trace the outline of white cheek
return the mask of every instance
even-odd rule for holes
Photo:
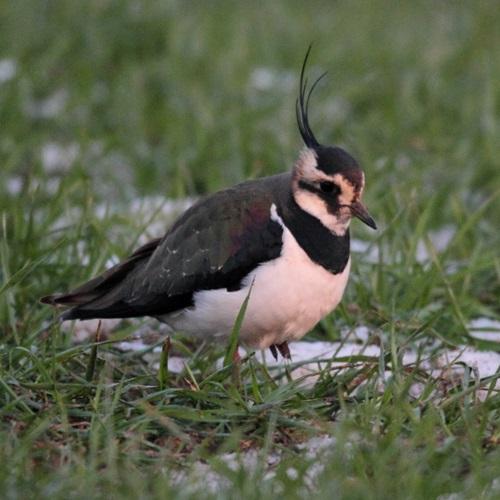
[[[351,203],[351,199],[346,196],[342,194],[341,194],[338,199],[340,205],[348,205]]]
[[[339,197],[339,201],[341,205],[348,205],[352,203],[355,197],[355,191],[353,186],[340,175],[337,174],[333,176],[333,180],[341,189],[341,193]]]
[[[334,215],[329,212],[325,202],[313,193],[300,189],[294,190],[294,197],[297,204],[305,211],[316,218],[326,227],[331,231],[340,236],[344,235],[349,225],[351,217],[349,209],[341,209],[338,216]]]

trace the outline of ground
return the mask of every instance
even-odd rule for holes
[[[498,392],[500,249],[500,84],[500,12],[496,2],[246,2],[28,1],[0,3],[0,385],[0,491],[5,498],[173,497],[317,498],[498,498],[500,494],[500,396]],[[344,146],[366,170],[365,202],[380,227],[376,234],[353,222],[353,271],[342,306],[292,349],[290,365],[243,352],[239,373],[232,364],[232,345],[172,335],[170,349],[162,352],[166,330],[153,320],[48,326],[55,315],[37,298],[79,284],[168,227],[172,217],[195,198],[239,181],[289,170],[301,146],[294,115],[300,65],[309,43],[313,42],[311,73],[329,72],[311,103],[311,123],[320,141]]]

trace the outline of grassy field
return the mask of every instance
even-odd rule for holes
[[[479,388],[493,387],[497,376],[480,381],[470,369],[451,381],[402,364],[403,353],[410,348],[427,356],[458,345],[498,352],[500,344],[471,337],[468,323],[477,317],[500,318],[500,10],[496,1],[458,2],[308,2],[68,1],[6,0],[0,3],[0,492],[1,498],[279,498],[500,498],[500,395],[492,389],[479,399]],[[54,313],[37,302],[42,295],[80,283],[132,249],[154,216],[139,217],[134,205],[150,197],[178,198],[211,192],[244,179],[289,170],[301,146],[293,114],[300,66],[309,42],[314,41],[311,72],[330,71],[312,102],[312,125],[321,142],[344,145],[363,164],[368,179],[365,200],[381,229],[375,234],[354,223],[352,236],[367,243],[367,252],[356,254],[350,283],[342,306],[307,338],[338,341],[343,333],[363,324],[373,333],[370,342],[383,345],[381,357],[353,357],[342,374],[323,368],[316,383],[305,387],[250,358],[242,363],[239,383],[232,368],[216,365],[226,348],[174,336],[172,350],[190,359],[183,373],[158,378],[158,366],[143,352],[120,352],[115,344],[140,328],[156,331],[155,321],[125,322],[99,342],[74,343],[72,331],[48,325]],[[316,453],[303,447],[311,438],[329,435],[329,447]],[[444,229],[453,236],[445,249],[436,248],[432,235]],[[417,396],[410,389],[417,381],[423,389]],[[232,466],[220,458],[234,452]]]

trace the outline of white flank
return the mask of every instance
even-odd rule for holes
[[[336,275],[332,274],[316,263],[312,262],[279,217],[273,204],[270,215],[283,226],[283,249],[280,257],[260,265],[245,279],[242,289],[229,293],[225,288],[198,292],[194,296],[195,306],[160,318],[174,329],[202,336],[208,336],[215,333],[226,336],[230,333],[241,305],[248,293],[250,284],[254,283],[240,335],[240,342],[245,346],[256,349],[264,349],[271,345],[300,339],[322,318],[336,307],[342,298],[348,279],[350,267],[350,260],[342,273]]]

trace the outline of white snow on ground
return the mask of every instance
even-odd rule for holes
[[[290,365],[292,378],[301,380],[302,384],[310,385],[316,382],[318,371],[327,368],[338,370],[350,366],[349,357],[361,355],[377,358],[380,356],[380,346],[365,342],[371,338],[369,327],[361,326],[345,334],[346,342],[299,341],[290,344],[292,359]],[[188,468],[173,472],[172,483],[189,489],[191,484],[194,493],[202,483],[207,490],[215,495],[230,486],[227,477],[217,472],[217,463],[236,471],[242,468],[246,474],[251,474],[262,466],[266,472],[264,480],[275,479],[275,467],[280,461],[282,457],[280,450],[269,453],[264,457],[260,451],[253,449],[242,453],[228,453],[217,456],[215,465],[202,461],[197,461]],[[479,351],[467,345],[457,349],[441,350],[435,358],[421,360],[419,367],[427,371],[429,375],[447,384],[460,383],[469,369],[469,378],[479,383],[479,379],[496,375],[500,366],[500,353],[492,351]],[[334,438],[325,434],[310,439],[297,446],[303,451],[304,460],[310,461],[305,478],[307,488],[313,488],[317,479],[324,469],[325,461],[317,458],[326,454],[335,446]],[[158,341],[158,330],[164,334],[161,326],[156,330],[138,323],[138,334],[131,338],[118,343],[114,346],[123,351],[145,351],[143,356],[157,367],[161,349],[158,345],[152,349],[147,337],[148,332],[155,331],[154,341]],[[487,335],[490,340],[500,340],[500,322],[485,318],[478,318],[470,322],[471,335],[476,335],[480,329],[481,338]],[[73,323],[75,334],[75,340],[79,341],[94,336],[98,325],[98,319]],[[286,363],[281,359],[275,360],[269,350],[255,354],[258,360],[267,364],[270,369],[282,369]],[[178,356],[169,356],[168,367],[170,372],[179,374],[183,372],[189,359]],[[120,320],[101,320],[101,335],[108,336]],[[487,384],[475,393],[477,398],[484,399],[488,394],[488,390],[500,391],[500,381],[496,380],[492,389]],[[409,349],[403,356],[403,365],[411,365],[417,361],[417,353]],[[426,384],[415,382],[410,391],[410,396],[417,398],[422,394]],[[391,376],[391,372],[386,372],[380,381],[379,387],[383,392],[385,383]],[[290,467],[286,474],[292,479],[298,475],[298,471]],[[239,354],[244,357],[246,352],[241,349]]]
[[[98,204],[95,209],[96,217],[102,219],[120,214],[132,214],[137,223],[137,227],[143,226],[141,233],[136,245],[136,248],[154,238],[162,236],[174,222],[177,217],[181,214],[195,202],[197,198],[171,199],[157,196],[155,197],[147,197],[135,200],[125,210],[121,207],[115,205],[111,206],[107,203]],[[52,224],[52,231],[63,230],[81,218],[80,212],[75,209],[66,213]],[[13,192],[10,194],[15,194],[13,190],[21,190],[22,183],[18,185],[17,181],[12,184]],[[112,231],[107,235],[109,239],[114,239],[117,235]],[[117,257],[113,257],[108,267],[117,263],[118,261]],[[85,241],[83,244],[83,249],[85,249]],[[79,256],[84,259],[85,255]],[[22,182],[20,178],[18,182]]]
[[[292,90],[296,84],[296,75],[289,71],[281,71],[268,67],[257,67],[252,72],[250,76],[250,82],[249,80],[250,87],[259,91],[268,91],[274,89],[280,89],[280,91],[287,90]]]
[[[378,358],[381,354],[379,345],[369,344],[365,341],[370,338],[369,329],[365,326],[360,326],[347,334],[346,340],[341,342],[303,341],[290,343],[292,376],[295,379],[303,379],[304,384],[311,385],[316,381],[318,372],[327,368],[338,371],[351,363],[350,357],[360,355]],[[494,376],[500,368],[500,353],[495,351],[481,351],[469,346],[462,346],[455,349],[442,349],[437,356],[430,358],[424,356],[419,366],[434,377],[444,377],[457,380],[463,376],[467,367],[471,370],[473,376],[477,379]],[[476,336],[478,328],[482,329],[479,334],[483,339],[487,334],[489,340],[500,340],[500,322],[485,318],[477,318],[470,323],[471,335]],[[152,351],[148,327],[139,332],[133,337],[114,345],[122,351]],[[63,324],[66,329],[74,328],[74,337],[76,342],[81,342],[94,337],[100,320],[89,320]],[[270,367],[282,368],[285,362],[281,358],[275,360],[270,350],[256,352],[256,358]],[[101,321],[100,331],[103,338],[107,338],[114,328],[119,324],[121,320],[105,319]],[[169,362],[169,369],[174,373],[181,373],[189,359],[171,356]],[[407,350],[403,356],[403,365],[413,365],[417,359],[417,351]],[[161,324],[155,331],[153,339],[156,343],[166,331]],[[154,360],[158,360],[161,347],[157,346],[149,355]],[[422,388],[416,383],[411,392],[417,398]],[[500,391],[500,381],[496,380],[495,388]],[[479,391],[478,397],[486,397],[486,392]],[[247,353],[240,347],[240,356],[244,357]],[[386,378],[390,376],[390,372],[386,372]],[[365,342],[359,343],[362,338]]]
[[[41,151],[41,160],[44,171],[48,173],[52,173],[59,170],[68,170],[78,157],[80,150],[78,143],[71,143],[67,145],[63,145],[51,142],[43,145]]]
[[[23,185],[23,181],[21,177],[19,176],[13,176],[8,178],[7,177],[6,185],[6,189],[8,193],[12,195],[16,195],[20,193],[22,189]]]
[[[71,322],[67,321],[62,323],[61,328],[64,331],[71,331],[73,328],[73,338],[75,343],[80,343],[94,339],[98,329],[99,329],[101,337],[107,337],[112,331],[121,321],[120,319],[90,319],[90,320]]]
[[[379,252],[378,247],[367,241],[355,238],[351,238],[351,250],[353,253],[364,254],[362,259],[366,262],[377,263],[379,259]]]
[[[475,338],[480,339],[496,342],[500,342],[500,321],[489,319],[491,318],[478,318],[470,321],[470,335]]]
[[[143,244],[154,238],[163,236],[170,225],[174,222],[176,218],[191,206],[196,201],[195,197],[179,199],[172,199],[159,196],[151,196],[133,200],[127,209],[127,213],[134,214],[134,218],[142,222],[144,226],[144,230],[139,239],[138,245]],[[117,213],[123,213],[120,209],[103,203],[98,205],[95,210],[96,216],[102,219],[109,217]]]
[[[349,357],[360,355],[375,357],[380,356],[380,348],[375,345],[362,345],[350,342],[326,342],[318,341],[312,342],[300,341],[289,344],[292,360],[292,366],[298,364],[302,365],[292,371],[292,378],[297,379],[305,377],[305,384],[310,385],[316,381],[318,372],[324,369],[328,366],[331,369],[336,369],[344,367],[349,363]],[[270,367],[283,365],[283,361],[280,357],[276,361],[269,350],[257,352],[257,359]],[[341,361],[330,361],[330,359],[345,358]]]
[[[428,237],[432,246],[437,254],[444,252],[448,247],[452,240],[456,232],[456,227],[451,225],[446,225],[439,229],[428,232]],[[354,253],[363,254],[363,260],[367,262],[374,263],[379,262],[380,257],[379,242],[376,246],[371,242],[355,238],[351,240],[351,249]],[[417,245],[415,258],[419,263],[423,264],[432,260],[432,256],[429,252],[426,243],[421,239]],[[385,262],[387,259],[388,251],[383,252]]]
[[[175,218],[181,214],[191,206],[195,202],[195,198],[186,198],[178,200],[174,199],[167,199],[159,197],[150,197],[143,199],[133,201],[131,207],[133,213],[144,214],[156,214],[153,220],[149,223],[140,237],[138,243],[141,245],[146,243],[153,238],[159,237],[163,236],[170,225],[174,222]]]
[[[452,240],[456,232],[456,228],[451,225],[446,225],[438,230],[432,231],[428,234],[431,243],[438,254],[445,251]],[[418,262],[423,263],[432,260],[426,245],[421,239],[418,243],[416,253],[416,258]]]
[[[341,333],[342,338],[346,340],[346,341],[360,343],[361,342],[368,342],[373,335],[375,333],[366,326],[361,325],[353,329],[349,328],[343,329]]]
[[[290,345],[293,363],[309,362],[300,368],[292,371],[292,378],[308,376],[305,383],[312,383],[319,368],[325,368],[329,358],[347,357],[360,354],[377,357],[381,354],[379,347],[374,345],[361,345],[352,343],[308,342],[295,342]],[[496,352],[480,352],[468,346],[455,350],[446,350],[431,362],[423,362],[419,367],[427,369],[433,376],[458,381],[464,376],[465,365],[473,369],[476,379],[495,375],[500,365],[500,354]],[[173,484],[192,485],[194,489],[203,483],[211,493],[222,492],[228,485],[228,480],[209,464],[198,460],[188,471],[179,471],[174,475]],[[335,439],[327,434],[308,439],[297,447],[303,451],[304,459],[311,462],[305,477],[306,485],[310,488],[314,488],[315,481],[323,471],[326,461],[319,459],[335,446]],[[217,459],[232,470],[244,469],[246,474],[252,474],[256,469],[260,460],[264,460],[264,467],[267,472],[263,480],[275,478],[274,467],[281,459],[280,451],[274,451],[263,458],[258,451],[252,450],[240,454],[232,453],[220,455]],[[283,360],[276,362],[269,351],[257,354],[259,359],[271,366],[283,365]],[[402,357],[405,365],[415,363],[416,353],[410,351]],[[410,392],[413,397],[419,397],[424,388],[423,384],[415,383]],[[286,473],[292,479],[297,477],[299,471],[290,467]],[[347,360],[342,362],[338,361],[331,363],[332,369],[347,365]],[[479,390],[476,396],[482,399],[487,395],[487,388]],[[495,387],[500,391],[500,384],[497,379]]]
[[[452,365],[463,364],[472,369],[479,378],[489,377],[494,375],[500,369],[500,353],[489,351],[479,351],[469,346],[464,346],[461,348],[453,351],[447,350],[442,353],[438,359],[438,365],[442,368],[448,367]],[[498,380],[496,386],[500,391],[500,385]]]
[[[17,64],[15,60],[11,59],[0,59],[0,84],[4,83],[14,78],[16,74],[17,70]]]
[[[278,465],[283,455],[280,451],[269,452],[264,456],[258,451],[252,449],[242,454],[226,453],[218,456],[216,461],[233,471],[244,469],[246,474],[253,474],[260,465],[267,471],[263,477],[263,481],[275,480],[274,467]],[[182,470],[174,472],[173,481],[174,486],[182,484],[184,488],[193,487],[193,493],[199,490],[200,483],[211,493],[215,494],[222,491],[230,486],[228,479],[215,471],[211,465],[205,462],[197,461],[188,471]],[[335,439],[327,435],[322,435],[310,439],[297,445],[298,449],[303,450],[304,459],[311,463],[307,471],[305,479],[306,487],[313,488],[315,480],[324,469],[325,460],[320,460],[321,455],[326,454],[335,444]],[[286,472],[290,479],[298,479],[299,472],[291,466]]]

